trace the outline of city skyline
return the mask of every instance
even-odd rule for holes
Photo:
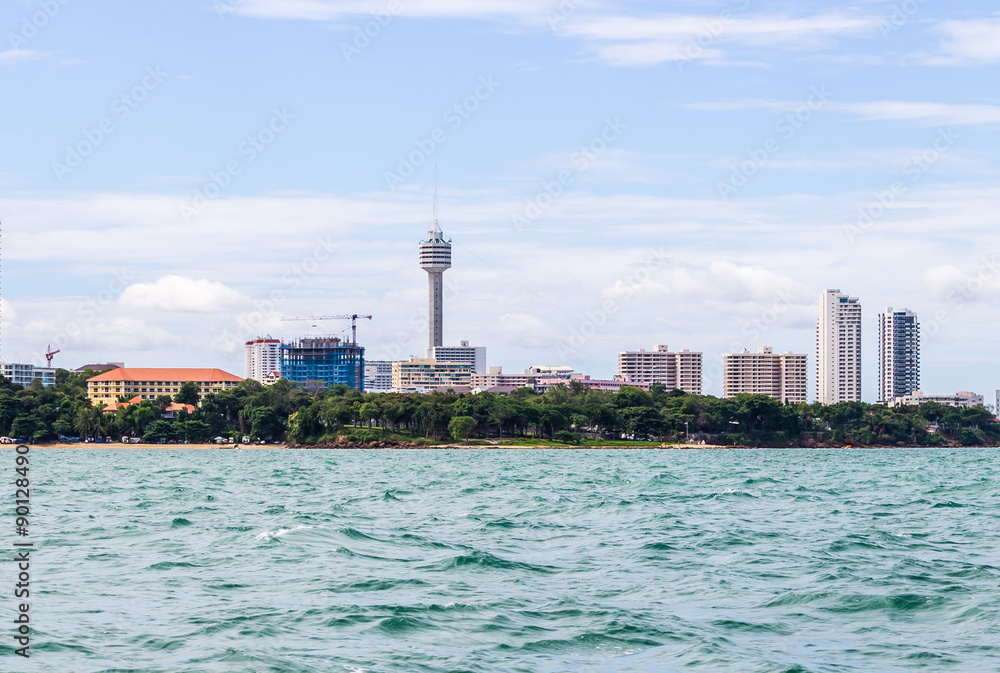
[[[905,306],[921,317],[921,383],[926,392],[993,391],[992,304],[1000,295],[1000,245],[995,237],[998,105],[988,84],[1000,58],[997,17],[971,4],[927,5],[900,16],[895,2],[872,2],[848,14],[833,2],[800,8],[781,3],[635,3],[622,7],[569,3],[401,3],[379,23],[372,17],[389,5],[317,1],[307,5],[245,0],[136,9],[121,1],[88,10],[86,22],[70,3],[39,24],[37,2],[9,2],[0,12],[6,44],[0,48],[0,78],[23,95],[9,113],[9,130],[0,139],[0,215],[3,250],[0,361],[41,363],[47,343],[60,350],[55,367],[113,360],[146,367],[214,367],[240,372],[244,341],[268,334],[287,340],[301,336],[300,326],[280,324],[281,316],[359,311],[376,317],[358,330],[369,360],[421,357],[428,341],[426,276],[412,260],[432,213],[434,162],[441,172],[440,214],[453,243],[453,267],[443,280],[444,346],[463,340],[489,348],[490,361],[515,371],[534,364],[568,365],[597,379],[615,375],[615,354],[664,343],[705,353],[705,392],[722,396],[721,354],[767,347],[814,355],[815,296],[838,286],[862,301],[862,400],[878,400],[878,307]]]

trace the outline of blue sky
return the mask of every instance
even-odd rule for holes
[[[1000,243],[997,239],[1000,14],[978,2],[624,2],[496,0],[194,0],[139,3],[15,0],[0,7],[0,80],[7,95],[0,130],[0,219],[2,223],[2,360],[39,362],[48,342],[60,347],[59,367],[113,359],[135,366],[216,366],[242,374],[242,341],[259,333],[292,338],[311,326],[279,320],[296,314],[372,313],[358,330],[371,358],[420,355],[425,345],[426,277],[416,264],[416,246],[431,218],[433,163],[439,168],[441,226],[455,243],[444,329],[447,344],[464,338],[488,347],[488,361],[515,372],[534,364],[569,364],[598,378],[613,375],[616,351],[665,344],[705,352],[707,392],[722,393],[717,364],[722,352],[765,345],[812,355],[819,292],[835,287],[860,297],[865,312],[863,394],[873,402],[877,388],[876,315],[887,306],[916,310],[924,326],[922,387],[928,393],[1000,388],[993,338],[1000,287]],[[329,322],[321,331],[339,332],[349,325]]]

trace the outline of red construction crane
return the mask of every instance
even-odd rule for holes
[[[62,351],[58,349],[54,351],[51,350],[51,343],[47,347],[47,351],[45,355],[47,362],[47,366],[51,368],[52,362],[54,355],[59,353]]]
[[[356,319],[368,319],[370,320],[374,317],[370,315],[348,314],[342,315],[307,316],[289,317],[282,318],[282,321],[310,321],[333,320],[351,320],[352,336],[352,344],[357,345],[356,330]]]

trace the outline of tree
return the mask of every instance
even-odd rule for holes
[[[174,402],[185,404],[190,404],[197,407],[200,402],[200,389],[197,383],[193,381],[187,381],[182,384],[178,392],[174,397]]]
[[[463,441],[469,437],[476,426],[477,422],[475,418],[468,416],[454,416],[451,420],[448,425],[449,434],[457,441]]]

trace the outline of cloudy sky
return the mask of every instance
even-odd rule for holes
[[[488,362],[514,372],[535,364],[568,364],[597,378],[614,375],[616,352],[662,344],[706,353],[706,391],[721,394],[720,354],[765,345],[812,355],[820,291],[835,287],[860,298],[864,312],[864,398],[874,402],[877,388],[877,314],[888,306],[916,310],[922,321],[922,388],[933,393],[1000,389],[995,340],[1000,284],[998,152],[1000,17],[992,3],[859,0],[855,3],[478,0],[107,0],[9,0],[0,5],[0,79],[5,95],[0,128],[0,209],[2,260],[0,360],[42,363],[47,344],[62,349],[54,364],[69,368],[96,361],[123,361],[132,366],[206,366],[243,374],[242,341],[262,333],[289,338],[311,331],[311,323],[281,322],[283,316],[356,312],[375,316],[358,327],[369,359],[421,355],[426,344],[426,274],[417,267],[417,246],[432,219],[433,165],[438,164],[440,225],[455,244],[446,295],[445,340],[488,346]],[[319,331],[339,334],[349,323],[325,322]]]

